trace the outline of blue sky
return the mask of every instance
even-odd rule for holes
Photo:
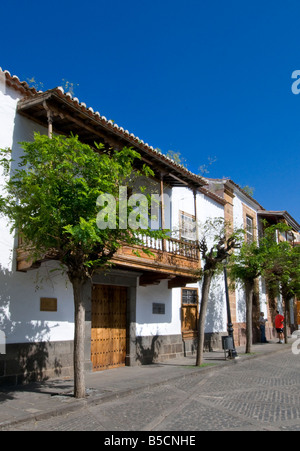
[[[57,1],[47,2],[10,0],[1,5],[1,26],[2,42],[0,56],[0,66],[23,80],[34,77],[37,82],[43,83],[43,89],[49,89],[62,84],[62,78],[75,84],[75,97],[154,147],[160,148],[164,153],[170,150],[180,152],[190,170],[199,174],[198,168],[213,158],[217,159],[209,168],[209,177],[229,177],[241,186],[248,185],[255,188],[254,197],[268,210],[286,210],[300,223],[300,96],[292,93],[292,72],[300,69],[299,0],[250,0],[184,0],[143,0],[87,1]]]

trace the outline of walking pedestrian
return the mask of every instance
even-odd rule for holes
[[[278,310],[276,312],[277,314],[275,318],[275,327],[278,334],[279,341],[278,342],[278,343],[283,344],[284,342],[284,316],[280,314]]]
[[[268,341],[266,339],[265,329],[265,325],[268,320],[264,317],[264,312],[261,312],[260,315],[259,321],[261,337],[261,343],[268,343]]]

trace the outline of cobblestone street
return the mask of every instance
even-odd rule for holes
[[[289,349],[288,351],[248,360],[226,367],[219,368],[208,373],[189,376],[182,381],[178,380],[155,387],[115,400],[98,405],[85,407],[75,412],[41,421],[33,421],[7,428],[6,430],[59,431],[207,431],[249,430],[300,431],[300,356],[293,355]]]

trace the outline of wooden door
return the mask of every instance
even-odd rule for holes
[[[300,325],[300,301],[297,301],[297,323],[299,327]]]
[[[182,335],[184,339],[192,338],[197,336],[198,322],[198,290],[191,288],[182,288]]]
[[[91,358],[93,366],[93,371],[99,371],[116,367],[125,366],[126,350],[126,333],[127,299],[127,288],[114,286],[102,285],[94,285],[92,296],[92,320],[91,343]]]

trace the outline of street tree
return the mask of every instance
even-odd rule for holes
[[[114,254],[122,244],[126,243],[130,245],[141,244],[140,232],[156,237],[160,235],[160,231],[155,231],[118,227],[120,219],[116,208],[116,227],[110,229],[108,217],[106,229],[97,227],[97,216],[100,210],[106,207],[107,202],[100,205],[98,201],[100,195],[109,194],[115,199],[118,207],[119,187],[128,184],[134,171],[134,161],[140,159],[140,155],[131,148],[126,147],[120,151],[105,151],[102,145],[95,145],[96,149],[81,143],[76,136],[55,136],[51,138],[35,133],[34,142],[22,142],[23,153],[19,159],[17,167],[13,170],[17,162],[13,162],[11,152],[7,149],[1,151],[2,157],[1,162],[6,176],[5,191],[0,198],[0,212],[8,218],[14,230],[21,232],[31,260],[37,261],[50,252],[52,257],[59,261],[62,269],[66,272],[73,288],[74,296],[75,325],[74,346],[74,395],[78,398],[85,397],[84,360],[85,298],[87,292],[91,292],[91,281],[94,270],[107,266]],[[141,172],[147,177],[154,174],[145,165]]]
[[[290,300],[300,296],[300,246],[293,247],[291,243],[285,240],[276,240],[276,236],[277,234],[289,232],[291,228],[285,224],[277,224],[267,228],[261,241],[261,246],[264,246],[265,260],[264,274],[269,292],[275,293],[279,291],[282,297],[285,314],[284,312],[285,319],[284,328],[285,342],[287,342],[287,322]]]
[[[242,234],[243,231],[240,229],[233,232],[231,225],[222,218],[208,219],[203,225],[199,242],[199,248],[203,264],[203,268],[200,273],[202,279],[201,300],[198,330],[198,344],[197,351],[196,366],[200,366],[203,362],[205,327],[206,315],[209,298],[209,294],[212,280],[215,275],[222,270],[224,262],[228,259],[234,250],[240,247]]]
[[[231,255],[228,267],[229,275],[231,283],[240,282],[245,289],[246,305],[246,353],[251,353],[253,338],[253,327],[252,323],[253,313],[253,299],[255,288],[255,282],[262,273],[264,266],[265,259],[263,249],[258,245],[257,241],[249,242],[246,239],[239,250]]]

